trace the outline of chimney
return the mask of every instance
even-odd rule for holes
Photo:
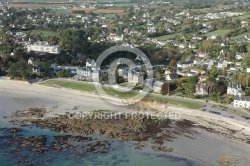
[[[240,99],[242,99],[242,94],[240,93],[238,94]]]

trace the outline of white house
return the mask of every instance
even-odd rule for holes
[[[192,43],[191,44],[190,42],[188,47],[193,49],[197,48],[196,44]]]
[[[77,68],[76,71],[76,76],[75,74],[74,79],[81,80],[85,80],[94,81],[98,79],[100,79],[98,78],[104,74],[104,71],[97,69],[92,70],[91,68],[87,67],[83,67],[81,68]]]
[[[193,66],[194,65],[193,61],[187,61],[183,62],[179,61],[177,63],[177,68],[185,69]]]
[[[250,108],[250,96],[246,96],[236,95],[238,96],[234,96],[234,107],[249,108]]]
[[[204,63],[205,67],[208,69],[212,69],[213,65],[214,65],[214,61],[210,59],[207,59]]]
[[[245,39],[248,40],[250,40],[250,33],[249,35],[245,35]]]
[[[47,44],[49,43],[43,42],[36,42],[36,43],[28,45],[27,46],[27,52],[33,51],[38,52],[42,52],[54,54],[59,54],[61,50],[59,46],[51,45]]]
[[[218,61],[217,69],[218,68],[219,69],[223,69],[227,67],[227,61],[225,60],[222,60]]]
[[[123,35],[120,36],[114,33],[110,33],[110,36],[109,34],[108,39],[116,42],[121,41],[123,41]]]
[[[207,84],[205,83],[197,83],[195,87],[195,92],[196,90],[195,95],[208,95],[209,93],[209,88]]]
[[[34,63],[34,57],[33,59],[32,57],[28,59],[28,64],[29,64],[33,65]]]
[[[239,60],[243,59],[244,55],[244,53],[242,53],[236,52],[235,59]]]
[[[227,94],[234,95],[235,96],[241,94],[242,96],[243,90],[242,92],[241,84],[239,84],[229,83],[227,89]]]
[[[197,68],[193,68],[195,69],[191,69],[190,71],[195,73],[198,74],[202,74],[202,75],[206,73],[205,71]]]
[[[128,75],[128,82],[134,84],[143,83],[144,79],[144,77],[143,73],[133,70],[129,70]]]
[[[86,62],[86,67],[93,68],[97,67],[96,66],[96,62],[92,59],[89,59],[89,57]]]
[[[193,35],[192,39],[195,40],[202,40],[202,36],[194,35]]]
[[[23,32],[16,32],[15,37],[19,39],[24,38],[25,38],[27,34]]]
[[[250,73],[250,66],[248,66],[247,69],[247,73]]]
[[[122,68],[118,69],[118,75],[124,78],[127,78],[128,76],[128,74],[129,68]]]
[[[92,70],[88,68],[77,68],[76,72],[77,74],[77,76],[82,77],[90,77],[91,79],[92,75]]]
[[[162,85],[165,83],[161,81],[155,81],[153,85],[152,90],[153,92],[160,93],[161,91]]]

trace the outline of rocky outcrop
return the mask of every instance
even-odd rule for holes
[[[95,134],[100,135],[104,135],[109,137],[114,138],[125,140],[129,140],[144,141],[150,138],[158,137],[156,135],[162,131],[161,127],[162,128],[166,128],[170,125],[171,121],[167,119],[161,120],[152,119],[147,117],[128,117],[122,116],[118,117],[114,117],[110,119],[97,119],[93,117],[86,117],[82,119],[72,119],[65,115],[65,116],[41,119],[21,119],[13,120],[12,123],[15,124],[24,125],[31,124],[31,125],[43,128],[48,128],[60,132],[85,136]]]
[[[50,155],[52,151],[52,153],[59,151],[63,153],[66,152],[73,152],[72,155],[82,157],[80,156],[85,156],[89,153],[107,153],[111,148],[111,141],[103,139],[98,140],[97,138],[79,136],[65,135],[57,135],[52,137],[43,135],[37,136],[23,136],[23,129],[15,128],[9,128],[11,129],[4,128],[0,128],[0,130],[3,135],[0,136],[0,147],[4,149],[5,154],[11,154],[14,159],[16,164],[33,165],[42,165],[52,159]],[[42,163],[34,163],[33,156],[39,156],[39,161]],[[50,140],[48,141],[47,137],[50,137]],[[69,158],[71,154],[68,154]]]
[[[27,117],[25,118],[29,117],[33,117],[38,118],[44,117],[44,116],[46,113],[46,109],[44,108],[31,108],[28,110],[22,110],[16,111],[16,112],[12,114],[12,118],[15,117]]]

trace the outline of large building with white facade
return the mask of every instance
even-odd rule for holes
[[[250,108],[250,96],[245,96],[237,95],[239,96],[234,96],[234,107],[249,108]]]
[[[51,45],[50,45],[46,42],[38,42],[28,45],[27,46],[27,52],[33,51],[37,52],[41,52],[55,54],[59,54],[61,50],[59,46]]]
[[[143,83],[144,79],[144,75],[140,72],[139,71],[129,70],[128,75],[128,82],[134,84]]]
[[[227,89],[227,94],[234,95],[234,96],[239,95],[243,95],[243,92],[240,84],[229,83]]]

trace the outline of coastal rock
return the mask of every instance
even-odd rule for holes
[[[45,108],[31,108],[28,110],[22,110],[16,111],[16,112],[12,114],[12,118],[15,117],[19,117],[17,118],[22,117],[34,117],[39,118],[44,117],[45,113],[47,112]]]

